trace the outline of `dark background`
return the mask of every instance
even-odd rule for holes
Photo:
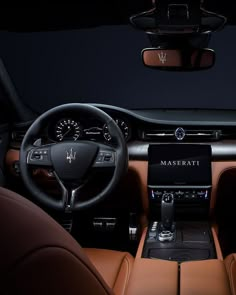
[[[214,68],[206,71],[186,73],[166,72],[145,68],[142,64],[140,53],[143,48],[151,46],[144,32],[137,31],[128,25],[115,26],[103,26],[95,28],[65,31],[21,33],[13,32],[0,32],[0,55],[4,62],[23,101],[38,113],[59,104],[69,102],[85,102],[110,104],[132,109],[149,108],[203,108],[226,109],[236,109],[235,87],[236,83],[235,70],[236,62],[236,44],[235,37],[236,27],[230,26],[218,33],[214,33],[210,45],[216,52],[216,63]]]

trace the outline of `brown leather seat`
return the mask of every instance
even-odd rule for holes
[[[236,254],[234,253],[229,255],[225,258],[224,264],[225,263],[226,270],[229,278],[229,281],[231,289],[232,295],[236,295]]]
[[[229,280],[226,270],[224,261],[217,259],[211,259],[213,260],[208,260],[185,262],[181,263],[180,270],[180,294],[183,295],[231,295]]]
[[[50,217],[38,207],[26,199],[17,194],[0,187],[0,278],[1,294],[51,294],[77,294],[94,294],[98,295],[111,294],[124,294],[126,289],[133,263],[133,258],[130,254],[116,251],[93,249],[82,249],[74,239],[60,226]]]

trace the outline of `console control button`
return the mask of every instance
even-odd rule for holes
[[[162,200],[162,196],[165,196],[165,202],[168,202],[168,198],[170,198],[169,196],[173,195],[175,201],[182,201],[180,202],[187,201],[200,201],[209,200],[209,198],[210,194],[208,189],[192,189],[194,190],[188,189],[177,189],[176,191],[163,189],[151,189],[150,192],[150,196],[152,200],[156,201],[160,201]]]
[[[148,241],[155,241],[157,237],[157,233],[158,223],[156,220],[155,222],[153,222],[150,226],[148,233]]]
[[[160,242],[170,242],[174,240],[174,233],[170,231],[164,230],[160,232],[158,238]]]

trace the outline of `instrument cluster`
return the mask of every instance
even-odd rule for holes
[[[50,139],[57,142],[68,141],[76,141],[80,139],[89,140],[100,141],[110,142],[112,139],[108,129],[107,125],[95,120],[87,118],[83,118],[79,120],[75,118],[66,116],[66,117],[60,119],[52,123],[49,127],[48,134]],[[131,129],[128,122],[126,120],[119,118],[114,118],[114,120],[121,130],[123,134],[126,141],[130,140],[131,134]]]

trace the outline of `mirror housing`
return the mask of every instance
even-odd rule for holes
[[[215,53],[212,49],[206,48],[193,48],[188,48],[176,49],[150,48],[146,48],[142,50],[142,59],[145,66],[152,68],[165,70],[176,71],[192,71],[208,69],[214,66],[215,60]]]

